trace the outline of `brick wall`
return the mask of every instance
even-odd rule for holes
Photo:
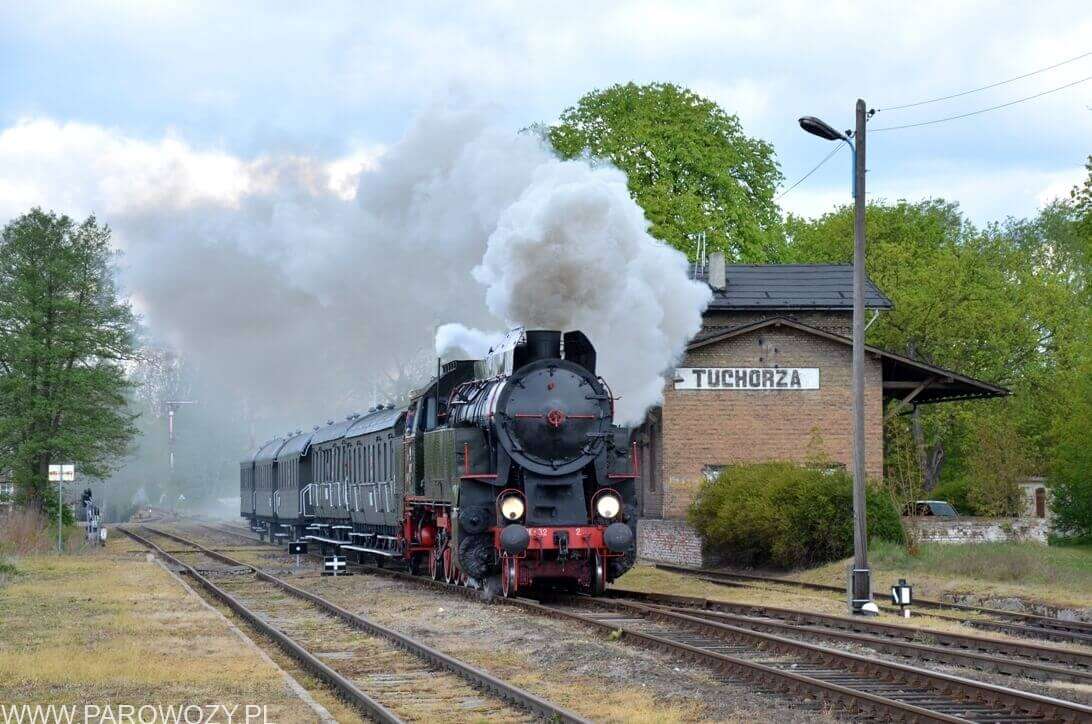
[[[928,542],[961,544],[991,542],[1030,541],[1046,543],[1049,527],[1048,520],[1037,518],[986,518],[964,517],[952,518],[918,517],[906,519],[906,523],[917,535],[921,542]]]
[[[693,567],[702,567],[704,563],[701,538],[693,528],[681,520],[662,520],[645,518],[638,521],[637,538],[637,555],[640,560],[658,563],[665,563]]]
[[[812,311],[707,311],[703,318],[703,331],[716,328],[730,329],[772,318],[786,318],[802,324],[847,337],[851,336],[852,328],[852,312]]]
[[[768,327],[690,352],[679,367],[817,367],[820,371],[820,389],[783,391],[674,390],[671,381],[666,384],[663,412],[663,517],[682,519],[703,479],[703,468],[710,465],[777,460],[804,462],[820,454],[851,469],[852,421],[851,347],[788,327]],[[878,360],[866,357],[866,468],[869,476],[880,477],[882,468],[882,369]]]

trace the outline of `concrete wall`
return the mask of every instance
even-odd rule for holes
[[[927,517],[915,517],[906,519],[907,526],[917,535],[920,542],[952,543],[959,544],[993,542],[1028,541],[1046,543],[1049,527],[1047,519],[1031,518],[985,518],[967,517],[949,518]]]
[[[705,563],[701,540],[696,530],[682,520],[639,519],[638,523],[637,536],[637,554],[639,559],[650,562],[672,564],[693,567],[702,567]]]
[[[725,390],[675,390],[670,380],[666,386],[662,414],[663,502],[662,513],[665,518],[683,519],[709,466],[776,460],[806,462],[819,453],[835,463],[851,468],[852,420],[851,348],[790,327],[768,327],[687,353],[679,367],[819,367],[820,390],[743,391]],[[882,368],[877,358],[866,358],[866,467],[869,476],[880,477],[882,470]]]

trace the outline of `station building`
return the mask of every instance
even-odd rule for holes
[[[702,330],[689,342],[683,361],[665,381],[664,401],[634,433],[641,462],[638,498],[642,519],[638,540],[640,558],[696,566],[704,562],[699,538],[684,520],[700,485],[726,465],[739,462],[788,461],[852,468],[852,267],[848,265],[727,265],[714,257],[707,269],[695,268],[691,275],[711,285],[714,297],[704,314]],[[866,470],[871,478],[883,475],[883,418],[915,405],[1007,395],[1006,389],[890,351],[867,345],[865,379]],[[866,322],[892,307],[892,302],[868,279],[865,298]]]

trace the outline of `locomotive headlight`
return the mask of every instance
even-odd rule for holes
[[[503,518],[509,521],[516,521],[523,517],[525,510],[525,506],[523,501],[518,495],[509,495],[502,499],[500,505],[500,511]]]
[[[609,493],[605,493],[598,498],[596,502],[596,510],[599,516],[605,519],[611,519],[617,516],[621,508],[621,502],[616,495]]]

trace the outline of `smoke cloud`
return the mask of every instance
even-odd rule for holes
[[[641,209],[630,199],[623,174],[610,166],[558,160],[539,138],[493,127],[484,111],[435,108],[421,114],[397,144],[331,163],[295,156],[241,160],[222,152],[197,151],[175,137],[157,143],[130,139],[97,127],[26,121],[0,134],[0,213],[11,216],[37,204],[76,216],[96,211],[111,225],[124,256],[122,280],[156,345],[172,349],[185,359],[195,396],[207,399],[178,414],[179,436],[209,413],[208,428],[247,431],[239,447],[391,399],[427,378],[433,368],[431,342],[443,353],[458,348],[464,356],[480,356],[508,326],[584,330],[599,351],[600,370],[619,397],[617,422],[634,425],[661,396],[662,377],[699,327],[709,289],[687,279],[685,257],[651,238]],[[26,148],[58,149],[43,163]]]

